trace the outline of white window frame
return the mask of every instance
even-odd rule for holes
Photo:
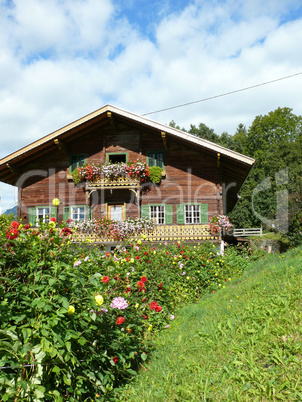
[[[85,221],[86,214],[86,210],[85,206],[79,206],[75,205],[70,207],[70,217],[73,221],[77,222],[81,222]],[[81,219],[80,215],[83,215],[83,219]],[[80,212],[81,209],[83,209],[83,212]]]
[[[51,209],[50,207],[36,207],[36,222],[38,226],[41,220],[42,220],[43,223],[49,223],[50,219]],[[40,209],[41,213],[39,211]],[[47,211],[48,209],[48,213]]]
[[[165,205],[150,205],[149,208],[149,213],[150,219],[152,219],[156,224],[161,225],[165,224]]]
[[[201,214],[200,205],[198,204],[184,204],[184,210],[185,224],[200,224],[201,220]]]

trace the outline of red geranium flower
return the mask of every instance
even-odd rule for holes
[[[27,224],[25,226],[24,224],[24,229],[27,230],[31,227],[29,226],[31,225]]]
[[[160,283],[158,286],[159,290],[162,290],[163,288],[163,283]]]
[[[137,287],[141,288],[145,288],[145,285],[143,281],[138,281],[137,283]]]
[[[136,259],[139,260],[140,258],[140,256],[136,256]]]
[[[157,306],[158,308],[158,303],[155,301],[154,301],[150,303],[149,308],[153,310],[156,310]]]
[[[123,317],[118,317],[116,321],[116,324],[119,325],[123,324],[125,320],[125,318]]]
[[[148,255],[148,252],[144,252],[144,255]]]
[[[145,282],[143,283],[148,282],[147,277],[146,276],[142,276],[141,278],[141,282]]]
[[[116,363],[118,362],[119,358],[115,356],[114,358],[113,356],[113,362]]]
[[[127,294],[131,292],[131,288],[132,287],[128,286],[125,293]]]
[[[108,283],[110,279],[109,278],[108,276],[104,276],[102,279],[103,284],[104,283]]]
[[[20,224],[18,222],[14,221],[11,223],[11,227],[15,229],[18,229]]]
[[[10,240],[12,240],[18,237],[19,235],[19,233],[17,229],[11,228],[11,229],[6,231],[6,237]]]
[[[158,305],[159,306],[156,306],[155,310],[156,312],[160,312],[162,309],[162,307]]]
[[[51,217],[50,220],[52,222],[56,222],[56,218],[55,217]]]

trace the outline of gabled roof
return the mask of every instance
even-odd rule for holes
[[[135,125],[143,129],[151,131],[163,132],[167,135],[179,140],[184,141],[198,148],[219,154],[222,157],[230,162],[230,170],[231,174],[226,180],[229,184],[232,180],[236,182],[237,193],[255,161],[251,158],[216,144],[193,135],[174,128],[110,105],[107,105],[57,130],[26,146],[5,157],[0,160],[0,181],[14,185],[16,181],[16,172],[20,171],[27,162],[41,156],[41,152],[47,152],[55,147],[58,141],[62,142],[71,140],[87,130],[96,126],[107,124],[110,118],[121,120],[129,124]]]

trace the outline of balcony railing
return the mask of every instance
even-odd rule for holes
[[[135,178],[132,178],[128,176],[118,176],[117,178],[113,179],[104,178],[98,181],[92,182],[86,182],[86,190],[108,189],[120,188],[131,189],[137,189],[140,187],[140,183],[139,179]]]
[[[138,237],[141,238],[143,235],[145,241],[157,242],[166,241],[197,241],[195,242],[210,240],[216,240],[220,239],[216,236],[213,236],[209,231],[209,226],[200,224],[194,224],[192,225],[159,225],[155,226],[153,230],[149,232],[144,233]],[[93,243],[112,243],[116,242],[113,238],[105,235],[101,236],[97,234],[87,234],[79,232],[75,232],[73,236],[73,241],[76,242],[85,241]]]

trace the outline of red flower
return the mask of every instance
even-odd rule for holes
[[[158,305],[159,306],[156,306],[155,310],[156,312],[160,312],[162,309],[162,307]]]
[[[128,286],[125,293],[127,294],[131,292],[131,288],[132,287]]]
[[[118,362],[119,358],[115,356],[114,358],[113,356],[113,362],[116,363]]]
[[[145,285],[143,281],[138,281],[137,283],[137,287],[142,288],[140,289],[145,288]]]
[[[143,315],[141,316],[145,319],[148,319],[148,315],[146,314],[147,315]]]
[[[11,223],[11,227],[15,229],[18,229],[20,224],[18,222],[14,221]]]
[[[18,237],[19,235],[19,233],[17,229],[12,228],[12,229],[6,231],[6,237],[11,240],[12,240]]]
[[[136,256],[136,259],[139,260],[140,258],[140,256]]]
[[[159,290],[162,290],[163,288],[163,283],[160,283],[158,286]]]
[[[52,222],[56,222],[56,218],[55,217],[51,217],[50,220]]]
[[[145,302],[146,301],[146,297],[145,296],[142,300],[142,302]]]
[[[150,259],[149,261],[148,259],[147,263],[151,263]]]
[[[116,324],[119,325],[123,324],[125,320],[125,318],[123,317],[118,317],[116,321]]]
[[[148,282],[147,277],[146,276],[142,276],[141,278],[141,282],[145,282],[143,283]]]
[[[156,310],[157,306],[158,308],[158,303],[155,301],[154,301],[150,303],[149,308],[153,310]]]
[[[144,252],[144,255],[148,255],[148,252]]]
[[[63,228],[61,232],[61,236],[65,236],[72,235],[72,231],[68,228],[67,227]]]
[[[31,227],[29,226],[31,225],[27,224],[25,226],[24,224],[24,229],[27,230]]]
[[[104,283],[108,283],[110,279],[109,278],[108,276],[104,276],[102,279],[103,284]]]

